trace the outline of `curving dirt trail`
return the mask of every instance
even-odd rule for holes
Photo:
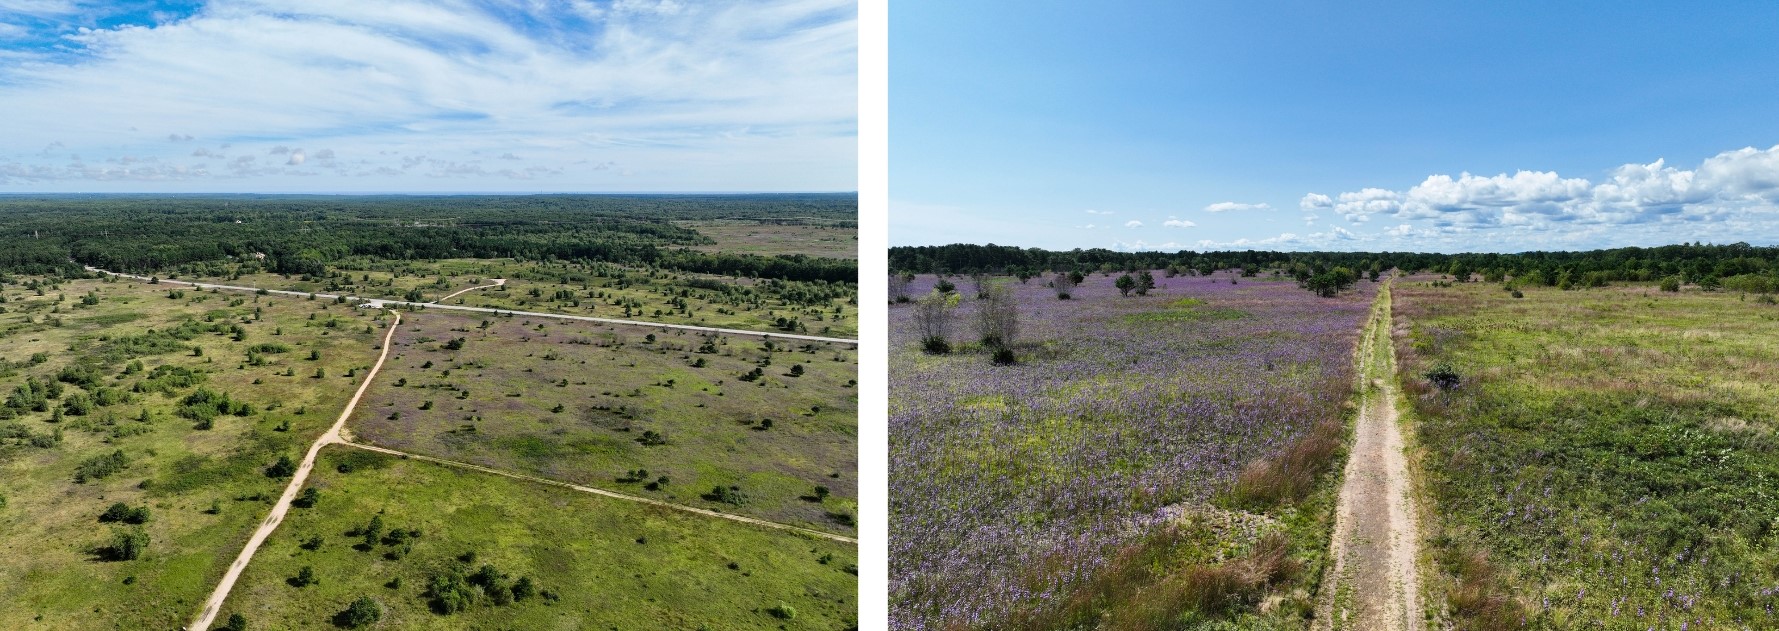
[[[387,359],[393,335],[401,321],[400,313],[392,312],[394,319],[388,326],[377,361],[367,374],[333,426],[313,443],[272,511],[253,534],[205,604],[200,614],[188,628],[197,631],[209,629],[231,589],[257,550],[281,522],[312,469],[320,449],[327,444],[342,442],[341,429]]]
[[[1354,443],[1346,465],[1331,544],[1332,564],[1319,593],[1314,628],[1319,631],[1404,629],[1418,631],[1423,627],[1416,562],[1419,533],[1415,519],[1407,462],[1396,406],[1394,347],[1390,340],[1390,289],[1387,283],[1374,306],[1360,350],[1360,378],[1364,384],[1363,405],[1356,424]]]
[[[488,279],[494,284],[469,287],[450,294],[432,302],[435,304],[442,303],[445,301],[462,294],[473,290],[486,289],[505,285],[506,279]]]

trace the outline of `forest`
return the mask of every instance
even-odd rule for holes
[[[699,252],[691,247],[712,244],[710,239],[674,221],[733,219],[856,226],[857,196],[849,194],[695,195],[362,196],[277,195],[0,195],[0,273],[78,275],[83,264],[114,271],[149,273],[186,264],[262,258],[268,270],[286,274],[322,274],[329,262],[354,255],[399,260],[454,258],[504,258],[598,262],[659,267],[688,272],[800,281],[855,282],[856,262],[798,255],[764,255]]]
[[[892,247],[889,254],[889,268],[897,272],[951,274],[980,272],[1032,276],[1051,271],[1134,271],[1159,269],[1203,275],[1222,270],[1239,270],[1250,276],[1267,269],[1290,270],[1305,268],[1317,271],[1340,267],[1358,271],[1399,269],[1406,273],[1429,271],[1467,278],[1474,272],[1493,282],[1509,276],[1547,286],[1600,286],[1610,282],[1651,281],[1674,277],[1685,283],[1708,287],[1735,278],[1748,285],[1744,291],[1771,292],[1779,285],[1779,247],[1758,247],[1743,243],[1713,245],[1694,243],[1645,248],[1634,247],[1576,252],[1466,253],[1462,254],[1414,253],[1232,251],[1210,252],[1118,252],[1101,248],[1060,251],[1008,246],[964,244]]]

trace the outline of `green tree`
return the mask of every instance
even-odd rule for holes
[[[1136,280],[1129,274],[1124,274],[1117,278],[1114,284],[1116,288],[1120,291],[1122,296],[1128,297],[1132,291],[1138,284]]]
[[[352,602],[347,609],[340,614],[339,621],[343,626],[350,628],[359,628],[373,624],[380,620],[382,613],[382,608],[376,601],[368,597],[360,597]]]

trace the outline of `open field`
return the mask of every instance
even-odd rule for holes
[[[1779,561],[1779,446],[1772,433],[1779,418],[1779,307],[1740,292],[1659,291],[1654,283],[1571,291],[1525,285],[1518,299],[1496,282],[1433,286],[1423,277],[1397,283],[1397,324],[1402,383],[1418,426],[1421,467],[1430,497],[1429,550],[1440,576],[1429,584],[1429,603],[1468,628],[1603,629],[1772,629]],[[1460,381],[1451,389],[1435,388],[1424,375],[1439,365],[1449,366]]]
[[[852,344],[776,342],[750,336],[701,335],[678,330],[425,311],[410,316],[396,334],[391,357],[348,426],[359,441],[395,449],[850,535],[857,510],[857,353]],[[818,485],[829,492],[818,498]]]
[[[0,315],[0,388],[12,395],[0,416],[0,486],[0,603],[0,629],[176,628],[190,617],[285,482],[266,472],[282,456],[300,457],[302,448],[330,424],[371,357],[380,325],[370,314],[320,301],[174,289],[141,283],[67,280],[36,290],[17,282],[0,287],[5,312]],[[148,540],[135,559],[121,560],[112,537],[140,529]],[[146,523],[102,522],[99,516],[120,501],[130,510],[146,508]]]
[[[508,259],[450,259],[438,261],[383,261],[361,258],[338,262],[326,275],[291,275],[271,273],[253,264],[192,266],[188,273],[166,276],[170,278],[304,292],[343,293],[359,297],[432,302],[469,287],[492,284],[486,279],[507,279],[505,287],[469,291],[450,299],[450,304],[772,332],[792,332],[851,339],[857,336],[857,284],[750,279],[619,266],[609,264],[523,263]]]
[[[949,339],[955,350],[945,356],[922,353],[913,304],[892,305],[890,343],[891,629],[1135,629],[1178,628],[1220,620],[1248,627],[1303,628],[1326,558],[1339,456],[1354,387],[1354,350],[1376,284],[1361,282],[1358,291],[1323,299],[1290,283],[1218,275],[1166,278],[1157,271],[1158,288],[1149,295],[1121,297],[1109,275],[1091,275],[1061,301],[1042,279],[995,279],[1010,288],[1020,316],[1016,366],[994,366],[972,323],[983,302],[965,291]],[[910,294],[923,295],[937,283],[931,275],[915,279]]]
[[[243,576],[222,614],[242,613],[255,628],[333,628],[332,618],[360,596],[371,596],[382,607],[381,629],[847,629],[857,625],[856,547],[850,545],[623,501],[563,491],[553,487],[332,445],[324,450],[311,485],[321,494],[314,508],[296,508]],[[451,573],[470,579],[485,564],[506,575],[505,586],[529,577],[538,594],[509,604],[497,604],[490,588],[470,581],[468,606],[452,614],[440,614],[431,581]],[[383,534],[368,546],[361,532],[376,517]],[[305,566],[311,568],[317,583],[300,588],[292,583]]]
[[[757,221],[733,220],[679,221],[675,224],[691,229],[715,241],[715,244],[692,246],[697,250],[709,252],[724,252],[767,255],[801,254],[806,256],[850,259],[857,259],[857,225],[838,226],[790,223],[764,223]]]

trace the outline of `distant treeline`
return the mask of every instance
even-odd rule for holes
[[[0,195],[0,273],[76,273],[83,264],[111,270],[150,273],[188,264],[264,257],[266,268],[278,273],[321,274],[329,263],[352,255],[397,260],[456,258],[518,258],[528,260],[582,260],[663,267],[695,272],[803,281],[856,282],[856,262],[838,259],[697,252],[686,247],[713,243],[692,229],[673,224],[678,220],[810,218],[840,223],[856,222],[857,202],[854,194],[784,194],[776,195],[319,196],[277,195],[130,196],[98,195]]]
[[[1372,252],[1282,252],[1266,251],[1176,252],[1120,252],[1104,249],[1057,251],[1009,246],[958,244],[939,246],[907,246],[890,248],[889,269],[900,272],[931,273],[961,273],[983,272],[1033,275],[1062,271],[1132,271],[1148,269],[1166,269],[1182,273],[1208,274],[1221,270],[1239,269],[1251,274],[1264,270],[1322,270],[1342,267],[1359,272],[1395,269],[1411,272],[1431,271],[1467,277],[1474,273],[1494,282],[1507,277],[1555,285],[1565,281],[1579,286],[1628,281],[1652,281],[1676,276],[1689,284],[1736,277],[1765,281],[1751,283],[1750,289],[1771,291],[1779,282],[1779,247],[1757,247],[1742,243],[1724,245],[1682,244],[1648,248],[1636,247],[1576,252],[1469,253],[1459,254]]]

